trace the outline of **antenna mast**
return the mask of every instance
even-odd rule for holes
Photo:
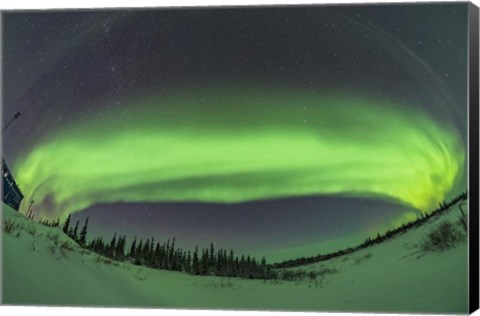
[[[2,130],[2,132],[5,132],[8,127],[17,119],[21,116],[21,113],[17,111],[14,115],[14,116],[6,125]]]

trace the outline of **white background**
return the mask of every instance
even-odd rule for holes
[[[104,8],[137,7],[182,6],[209,6],[246,5],[298,4],[329,3],[357,3],[414,2],[428,2],[426,1],[404,1],[392,0],[388,1],[370,0],[272,0],[159,0],[67,0],[60,1],[58,0],[42,0],[38,1],[30,0],[0,0],[0,10],[20,9],[81,8]],[[338,315],[333,313],[275,312],[216,311],[206,310],[201,311],[195,310],[171,310],[149,309],[77,308],[42,307],[18,307],[2,306],[0,309],[0,315],[37,315],[41,316],[45,315],[52,316],[83,316],[87,314],[90,316],[110,315],[121,316],[158,316],[159,314],[169,316],[281,316],[320,315],[324,316],[329,315]],[[474,0],[473,3],[480,7],[480,0]],[[365,315],[388,315],[386,314],[362,314]],[[345,313],[341,315],[359,315],[355,314]],[[480,312],[477,312],[473,315],[480,316]],[[449,1],[436,1],[434,2],[447,2]]]

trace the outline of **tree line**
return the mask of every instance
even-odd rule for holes
[[[76,242],[81,246],[85,248],[87,248],[87,243],[86,239],[88,227],[89,218],[87,217],[82,228],[81,228],[80,232],[78,231],[79,227],[80,221],[77,220],[76,224],[72,227],[71,225],[70,227],[71,218],[71,214],[69,214],[65,221],[62,229],[65,234]]]
[[[39,222],[41,224],[48,227],[59,227],[60,221],[59,219],[55,220],[40,219]]]
[[[163,243],[157,242],[153,238],[141,239],[134,238],[130,245],[127,245],[126,235],[114,235],[110,241],[106,241],[101,237],[97,237],[87,243],[87,236],[89,217],[85,220],[80,230],[80,222],[76,221],[75,225],[71,225],[71,213],[66,219],[63,226],[63,232],[81,246],[103,256],[120,261],[128,261],[134,264],[151,268],[185,272],[189,274],[236,277],[255,279],[276,279],[283,276],[275,269],[281,269],[305,265],[327,260],[354,252],[382,242],[403,233],[409,229],[420,225],[432,217],[437,215],[459,202],[467,199],[468,195],[466,191],[447,202],[440,203],[436,209],[429,213],[424,213],[415,220],[390,230],[382,234],[378,233],[376,237],[369,237],[362,243],[354,247],[349,247],[330,253],[309,257],[302,257],[268,265],[264,256],[260,261],[249,255],[236,256],[233,250],[215,249],[214,242],[208,247],[200,249],[197,245],[194,251],[185,250],[176,246],[174,238]],[[59,227],[59,221],[44,221],[39,222],[49,227]]]
[[[114,234],[111,240],[107,241],[100,237],[96,237],[87,243],[87,237],[89,218],[86,219],[80,231],[80,224],[79,220],[72,227],[71,222],[71,214],[66,218],[62,231],[81,246],[103,256],[120,261],[128,261],[134,264],[155,269],[161,269],[184,272],[195,275],[203,275],[237,277],[252,279],[269,279],[276,278],[276,274],[263,256],[259,261],[254,256],[246,255],[236,256],[232,248],[228,251],[222,248],[216,250],[213,242],[208,247],[200,249],[197,245],[194,251],[182,249],[175,244],[175,238],[162,243],[152,238],[145,239],[135,237],[129,246],[125,235]]]
[[[339,250],[338,251],[326,254],[320,254],[316,256],[308,257],[301,257],[296,259],[283,261],[283,262],[272,264],[276,268],[287,268],[310,264],[331,259],[333,258],[352,253],[358,250],[363,249],[382,242],[405,232],[413,227],[417,227],[429,220],[430,218],[439,214],[447,210],[460,201],[466,200],[468,196],[467,192],[465,191],[456,196],[448,202],[441,202],[436,209],[429,213],[424,213],[415,220],[411,221],[393,229],[389,230],[382,234],[378,233],[376,237],[369,237],[365,239],[363,243],[354,247],[350,247]],[[464,211],[460,208],[462,215]],[[462,225],[467,226],[466,222]]]

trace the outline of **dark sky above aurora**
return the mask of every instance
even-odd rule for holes
[[[3,110],[4,122],[20,110],[23,115],[3,136],[3,153],[26,197],[22,212],[33,198],[37,214],[54,218],[75,212],[74,219],[91,218],[90,233],[110,236],[115,231],[160,240],[175,236],[181,246],[207,245],[211,240],[220,246],[252,254],[265,254],[271,260],[317,253],[349,245],[431,209],[442,200],[465,189],[467,37],[466,4],[431,5],[282,7],[179,10],[127,10],[71,12],[12,12],[3,14]]]

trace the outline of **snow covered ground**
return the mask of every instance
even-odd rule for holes
[[[2,303],[12,305],[124,306],[141,307],[230,309],[247,310],[350,311],[438,313],[467,313],[468,299],[467,240],[444,252],[424,252],[419,248],[427,233],[443,221],[456,222],[459,215],[457,207],[433,218],[425,224],[385,242],[342,257],[310,265],[294,268],[325,273],[313,280],[285,281],[246,280],[234,278],[195,276],[177,272],[150,269],[109,260],[81,248],[63,234],[59,228],[49,228],[29,220],[2,204]]]

